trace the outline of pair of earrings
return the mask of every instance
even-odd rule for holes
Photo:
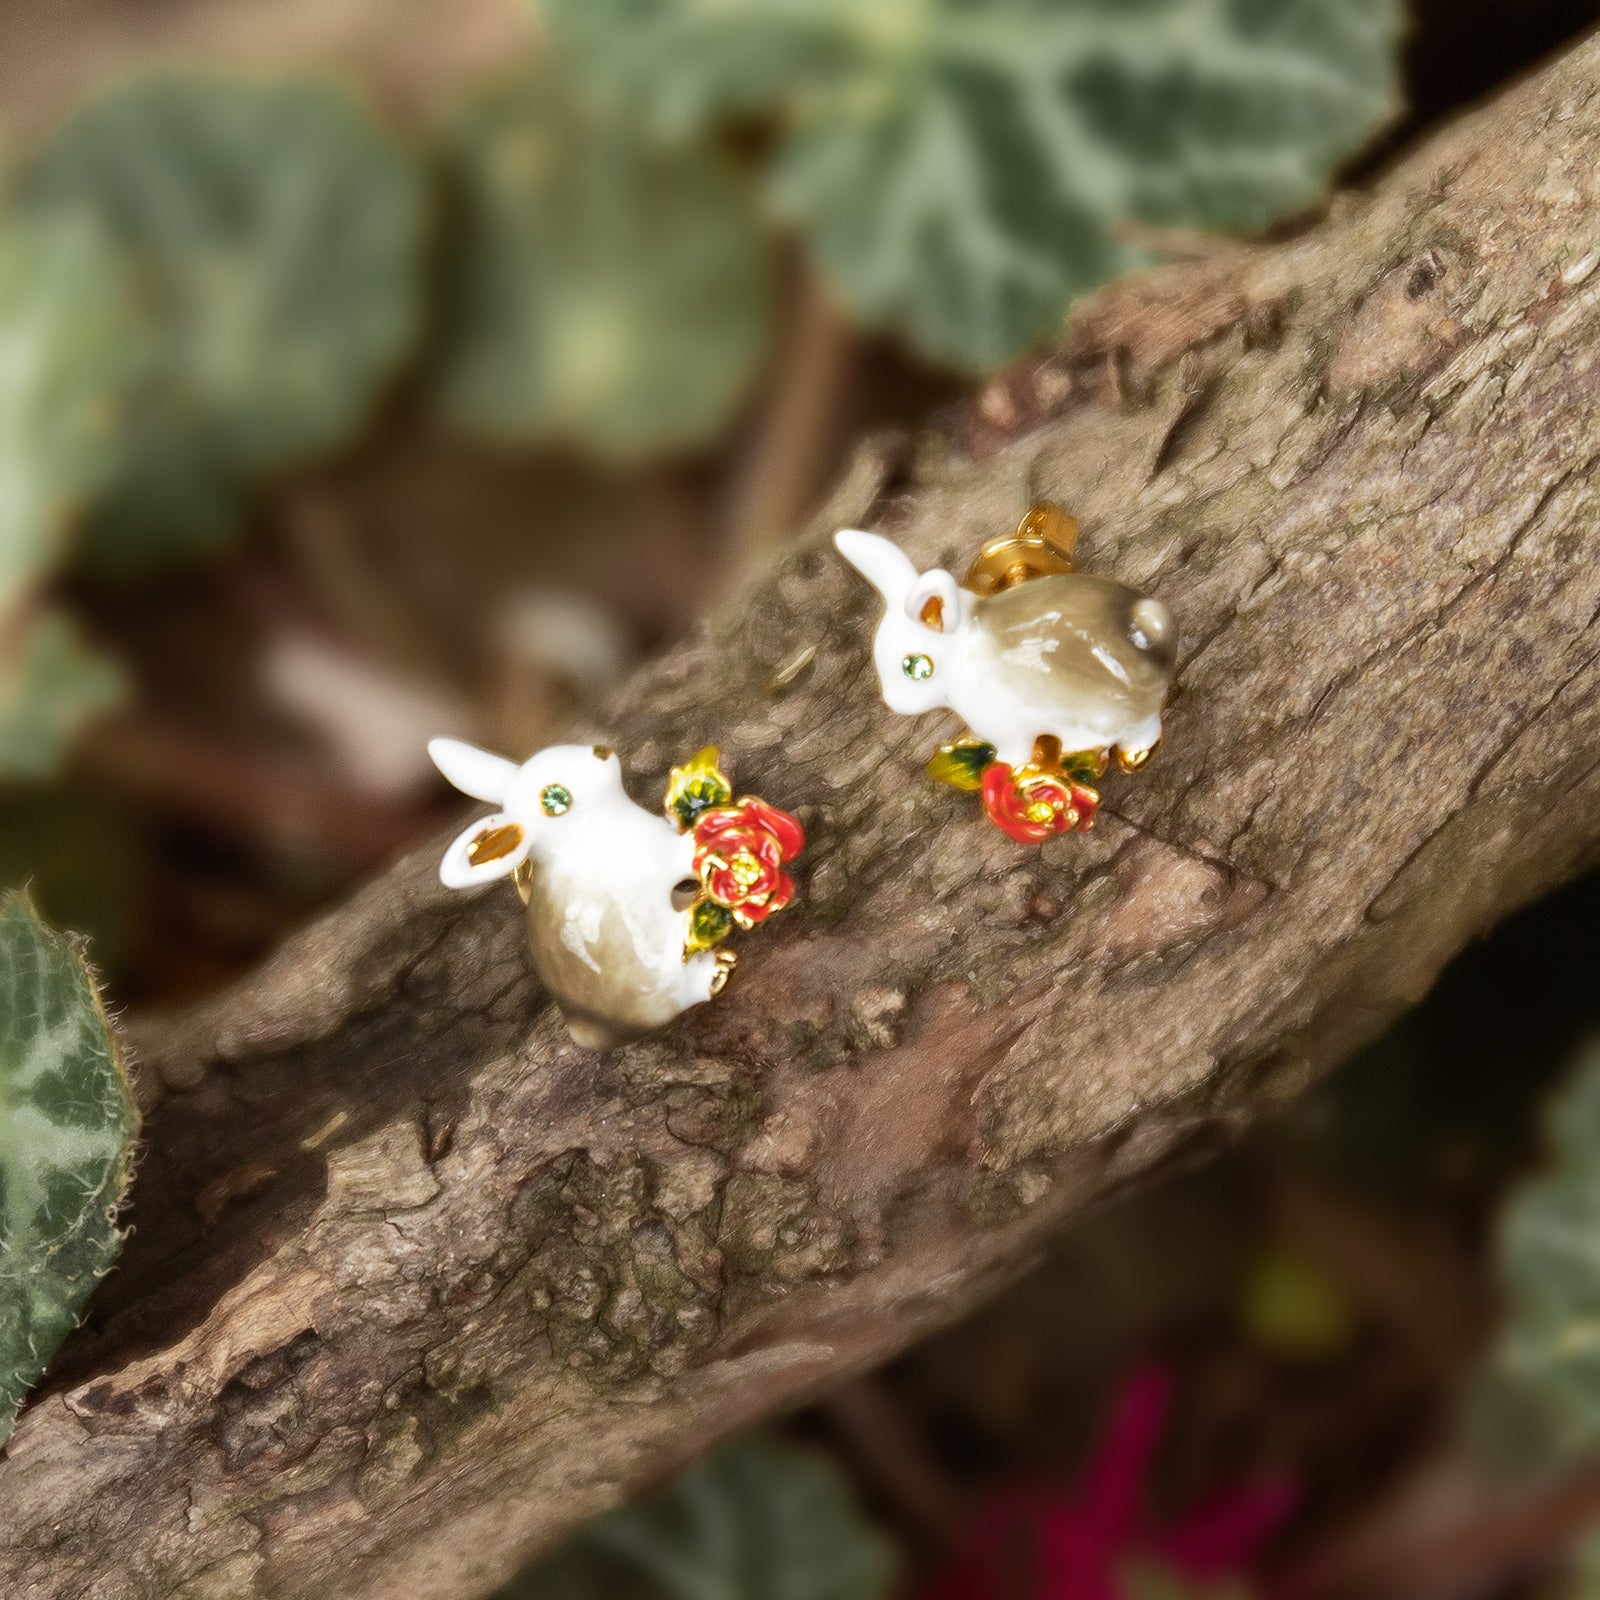
[[[605,745],[553,745],[520,765],[459,741],[439,738],[428,749],[445,778],[465,793],[499,808],[461,833],[442,858],[440,879],[454,889],[511,877],[524,903],[533,963],[580,1046],[609,1049],[647,1034],[722,991],[736,960],[722,942],[734,928],[752,928],[789,903],[796,889],[787,869],[804,847],[804,831],[796,818],[750,794],[737,799],[712,747],[672,771],[662,815],[650,814],[625,794],[619,760]],[[1024,843],[1092,825],[1100,800],[1094,785],[1114,761],[1125,772],[1143,767],[1155,748],[1178,642],[1173,617],[1164,604],[1114,580],[1076,572],[1071,561],[1078,524],[1054,506],[1035,505],[1012,533],[985,543],[961,585],[943,568],[923,573],[888,539],[853,529],[836,533],[835,547],[879,592],[886,607],[874,637],[873,658],[884,700],[898,714],[953,709],[968,725],[970,736],[940,747],[927,765],[933,778],[980,793],[985,813],[1009,836]]]

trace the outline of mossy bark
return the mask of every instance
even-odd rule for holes
[[[576,1050],[529,977],[513,894],[448,895],[425,849],[284,950],[250,983],[143,1040],[149,1120],[128,1252],[0,1463],[0,1590],[10,1597],[462,1596],[482,1592],[568,1529],[742,1424],[791,1405],[953,1319],[1020,1269],[1074,1212],[1245,1125],[1420,996],[1464,942],[1600,855],[1600,45],[1592,42],[1466,121],[1296,240],[1184,263],[1120,286],[1083,308],[1062,347],[998,380],[975,410],[913,448],[865,452],[808,540],[756,589],[638,677],[589,729],[625,753],[636,794],[657,793],[673,760],[717,741],[736,779],[803,813],[810,835],[802,902],[754,939],[729,993],[657,1039],[602,1057]],[[1112,781],[1096,832],[1022,849],[980,820],[971,797],[922,779],[921,761],[947,728],[890,717],[877,702],[866,653],[875,602],[823,540],[841,520],[887,530],[923,561],[958,562],[1015,515],[1023,478],[1083,518],[1082,559],[1168,599],[1187,637],[1164,752],[1144,776]]]

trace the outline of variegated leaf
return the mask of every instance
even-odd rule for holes
[[[74,942],[47,929],[23,894],[0,896],[0,1444],[8,1436],[21,1399],[38,1379],[122,1245],[115,1215],[129,1181],[137,1116],[109,1023],[82,955]]]

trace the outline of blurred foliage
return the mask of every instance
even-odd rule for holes
[[[725,438],[774,353],[777,250],[787,228],[858,323],[900,333],[919,354],[969,370],[998,364],[1050,331],[1076,294],[1148,256],[1125,225],[1255,228],[1307,203],[1395,108],[1395,0],[779,0],[547,0],[549,33],[503,84],[467,91],[418,152],[395,140],[345,86],[316,78],[168,69],[125,81],[93,97],[16,163],[0,235],[0,778],[49,775],[78,725],[112,698],[116,680],[60,618],[5,624],[68,558],[97,577],[139,575],[224,547],[256,508],[250,495],[361,437],[391,381],[409,373],[427,388],[421,410],[496,448],[561,443],[610,461],[653,459]]]
[[[705,143],[666,149],[640,136],[635,125],[574,102],[555,73],[542,69],[460,105],[445,131],[443,158],[459,204],[451,262],[441,397],[445,414],[480,435],[504,442],[556,439],[611,456],[635,456],[698,443],[722,430],[747,392],[772,340],[773,254],[749,186],[727,158]]]
[[[137,940],[134,928],[145,893],[148,847],[136,818],[101,784],[83,783],[75,786],[20,785],[0,795],[0,884],[29,883],[31,898],[44,918],[56,927],[71,929],[88,940],[99,972],[112,976],[127,965]],[[94,849],[85,848],[85,840],[94,840]]]
[[[978,370],[1014,356],[1058,322],[1071,297],[1147,258],[1120,233],[1130,221],[1163,227],[1257,228],[1316,199],[1335,170],[1399,109],[1394,59],[1399,0],[1003,0],[979,7],[966,0],[544,0],[552,26],[595,91],[674,134],[697,131],[729,117],[772,119],[780,129],[767,180],[777,211],[796,225],[827,280],[861,322],[902,331],[925,354]]]
[[[528,1569],[499,1593],[498,1600],[756,1600],[883,1600],[891,1591],[895,1566],[888,1543],[862,1517],[840,1472],[822,1457],[757,1436],[735,1442],[689,1470],[667,1489],[594,1521],[552,1557]]]
[[[125,685],[120,668],[86,644],[73,620],[60,610],[49,610],[22,621],[7,648],[4,669],[0,674],[0,776],[43,779],[55,771],[74,733],[89,719],[120,701]]]
[[[1249,1600],[1253,1592],[1248,1585],[1234,1580],[1211,1581],[1186,1577],[1155,1566],[1139,1565],[1120,1574],[1121,1594],[1118,1600]]]
[[[71,737],[86,720],[116,701],[122,688],[119,671],[89,648],[67,616],[37,607],[37,595],[66,553],[72,520],[109,471],[116,394],[133,355],[132,323],[115,265],[100,234],[84,220],[0,226],[0,779],[44,776],[54,770]]]
[[[98,230],[82,220],[24,224],[13,220],[0,229],[0,513],[0,629],[65,553],[69,517],[98,489],[111,465],[115,399],[132,361],[133,335],[129,306],[111,253]]]
[[[77,945],[45,927],[24,895],[0,897],[0,1444],[8,1437],[18,1405],[76,1319],[90,1291],[111,1265],[123,1241],[114,1216],[130,1177],[137,1118],[111,1029]]]
[[[138,569],[206,547],[230,530],[240,486],[314,456],[351,435],[417,333],[425,193],[415,165],[347,91],[321,82],[168,72],[143,77],[97,98],[36,154],[21,182],[24,203],[35,210],[82,209],[95,217],[114,239],[149,326],[143,361],[123,416],[117,475],[89,527],[90,556],[115,569]]]
[[[1347,1348],[1355,1332],[1355,1308],[1337,1281],[1309,1254],[1279,1245],[1263,1249],[1249,1265],[1240,1289],[1238,1313],[1242,1332],[1262,1350],[1293,1359],[1320,1361],[1336,1358]]]
[[[1600,1046],[1589,1046],[1573,1078],[1549,1109],[1549,1163],[1514,1196],[1502,1217],[1498,1254],[1501,1279],[1507,1298],[1507,1319],[1487,1374],[1487,1387],[1475,1398],[1479,1440],[1502,1462],[1595,1451],[1600,1445]]]
[[[1595,1600],[1600,1594],[1600,1531],[1592,1531],[1581,1538],[1573,1552],[1564,1583],[1556,1592],[1560,1600]]]

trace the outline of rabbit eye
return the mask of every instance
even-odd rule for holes
[[[545,786],[540,795],[540,805],[545,814],[553,817],[562,815],[571,809],[573,801],[570,791],[560,784],[554,783]]]
[[[907,678],[917,682],[926,681],[934,672],[934,663],[930,657],[921,653],[907,654],[901,661],[901,670]]]

